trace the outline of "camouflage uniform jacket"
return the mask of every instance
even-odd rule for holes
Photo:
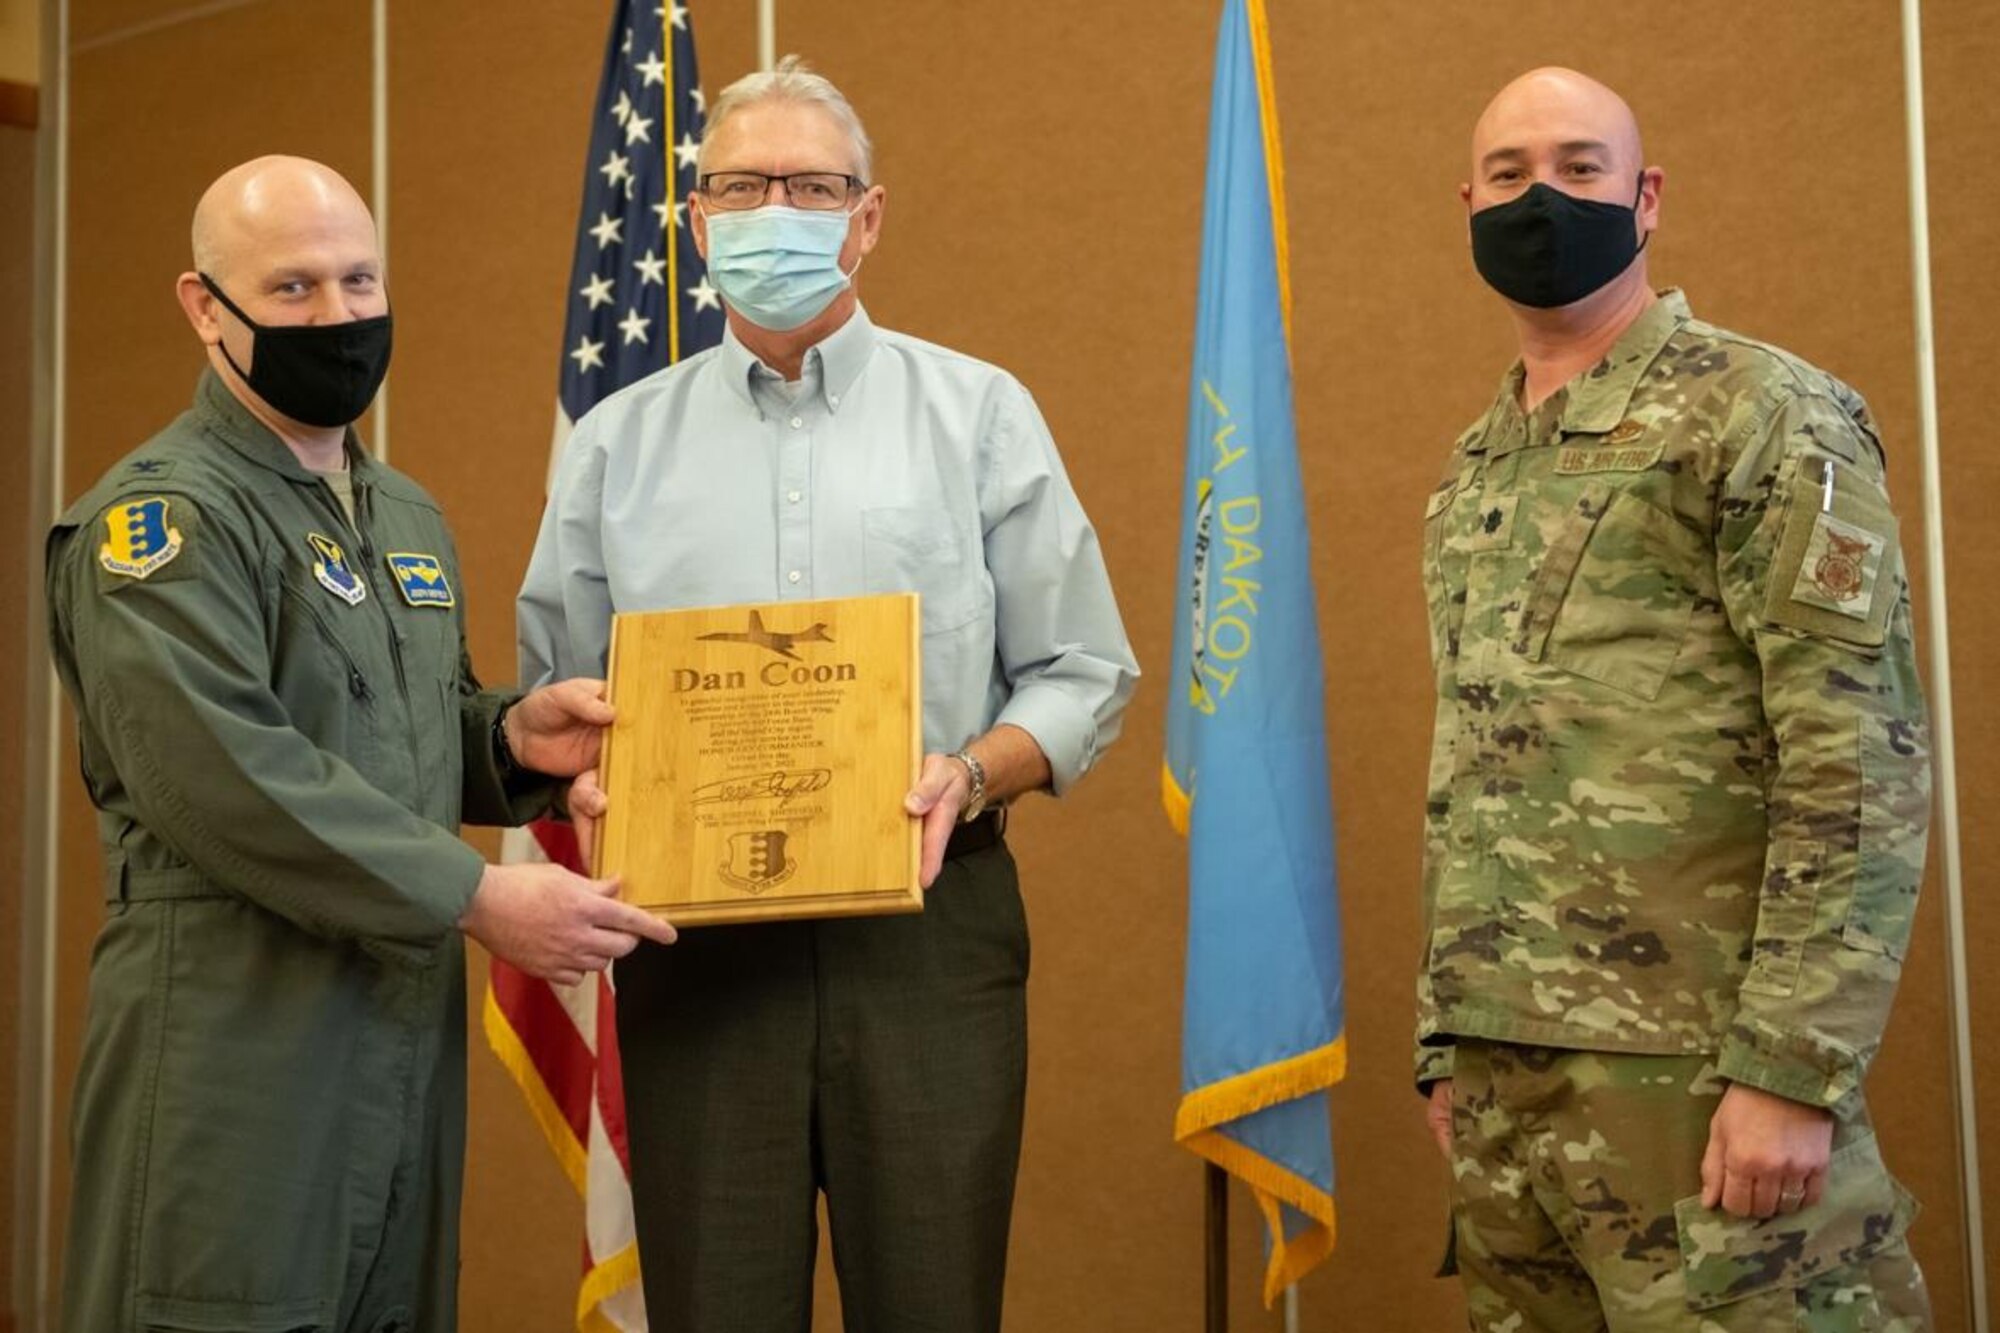
[[[1524,416],[1517,365],[1486,415],[1460,438],[1427,508],[1424,568],[1438,697],[1425,830],[1426,951],[1419,979],[1418,1083],[1449,1076],[1453,1036],[1641,1053],[1717,1053],[1721,1075],[1803,1102],[1830,1106],[1855,1089],[1880,1039],[1916,908],[1930,801],[1928,737],[1912,640],[1907,580],[1885,487],[1883,452],[1864,403],[1845,384],[1780,350],[1692,319],[1683,296],[1665,292],[1595,368]]]

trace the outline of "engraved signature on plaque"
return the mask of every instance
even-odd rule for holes
[[[796,772],[777,772],[733,776],[701,784],[690,792],[690,805],[742,802],[763,799],[775,799],[781,809],[793,799],[825,790],[833,781],[831,769],[817,768]]]

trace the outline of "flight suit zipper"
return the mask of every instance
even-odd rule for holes
[[[327,642],[331,644],[346,668],[350,693],[357,701],[368,703],[373,701],[373,692],[353,655],[342,638],[311,599],[288,585],[284,589],[284,595],[294,601],[316,625]]]
[[[405,718],[404,733],[412,766],[413,792],[423,792],[424,786],[420,738],[398,631],[393,618],[372,575],[375,552],[370,532],[372,519],[372,488],[357,479],[353,483],[355,514],[351,520],[330,485],[320,477],[315,486],[325,506],[331,509],[342,527],[354,534],[359,546],[352,571],[369,593],[366,600],[374,604],[384,630]]]
[[[411,694],[400,634],[388,605],[382,599],[372,576],[376,561],[376,552],[372,536],[372,487],[357,480],[354,486],[356,509],[355,525],[360,542],[361,569],[357,571],[370,591],[387,634],[388,646],[407,720],[405,731],[409,745],[415,791],[422,792],[425,788],[422,754],[415,702]]]

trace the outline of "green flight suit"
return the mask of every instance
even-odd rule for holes
[[[333,492],[207,372],[190,411],[119,464],[57,522],[49,538],[47,580],[55,661],[78,712],[82,772],[99,815],[108,913],[92,958],[87,1026],[72,1111],[74,1182],[65,1265],[63,1327],[81,1333],[127,1330],[448,1330],[453,1328],[464,1131],[464,957],[456,925],[482,876],[482,858],[454,835],[461,818],[511,823],[539,812],[549,791],[540,780],[504,781],[491,747],[492,720],[507,696],[481,691],[466,660],[456,552],[435,500],[348,440],[357,516],[351,527]]]

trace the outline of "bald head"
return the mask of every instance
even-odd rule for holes
[[[1553,66],[1534,69],[1512,80],[1493,97],[1476,122],[1472,135],[1470,180],[1459,187],[1467,211],[1475,262],[1490,284],[1523,310],[1640,308],[1651,299],[1644,242],[1656,228],[1664,172],[1645,165],[1638,124],[1630,106],[1611,88],[1577,71]],[[1578,207],[1537,192],[1537,188],[1611,209]]]
[[[226,286],[246,258],[255,259],[330,243],[346,247],[362,245],[372,253],[377,249],[373,221],[362,198],[344,178],[327,166],[304,158],[274,155],[257,158],[229,170],[212,183],[198,203],[191,228],[194,268]]]
[[[179,276],[177,296],[219,376],[240,397],[255,398],[244,377],[255,364],[256,341],[253,327],[339,324],[385,315],[388,311],[376,230],[366,204],[344,178],[323,164],[296,157],[267,155],[224,172],[204,193],[196,208],[191,233],[194,269]],[[208,290],[204,277],[229,299],[234,311]]]
[[[1525,73],[1505,86],[1489,103],[1474,126],[1472,145],[1474,180],[1480,180],[1498,156],[1518,156],[1531,152],[1536,146],[1554,144],[1599,145],[1621,173],[1635,177],[1644,160],[1637,121],[1628,104],[1614,90],[1578,72],[1560,67],[1544,67]]]

